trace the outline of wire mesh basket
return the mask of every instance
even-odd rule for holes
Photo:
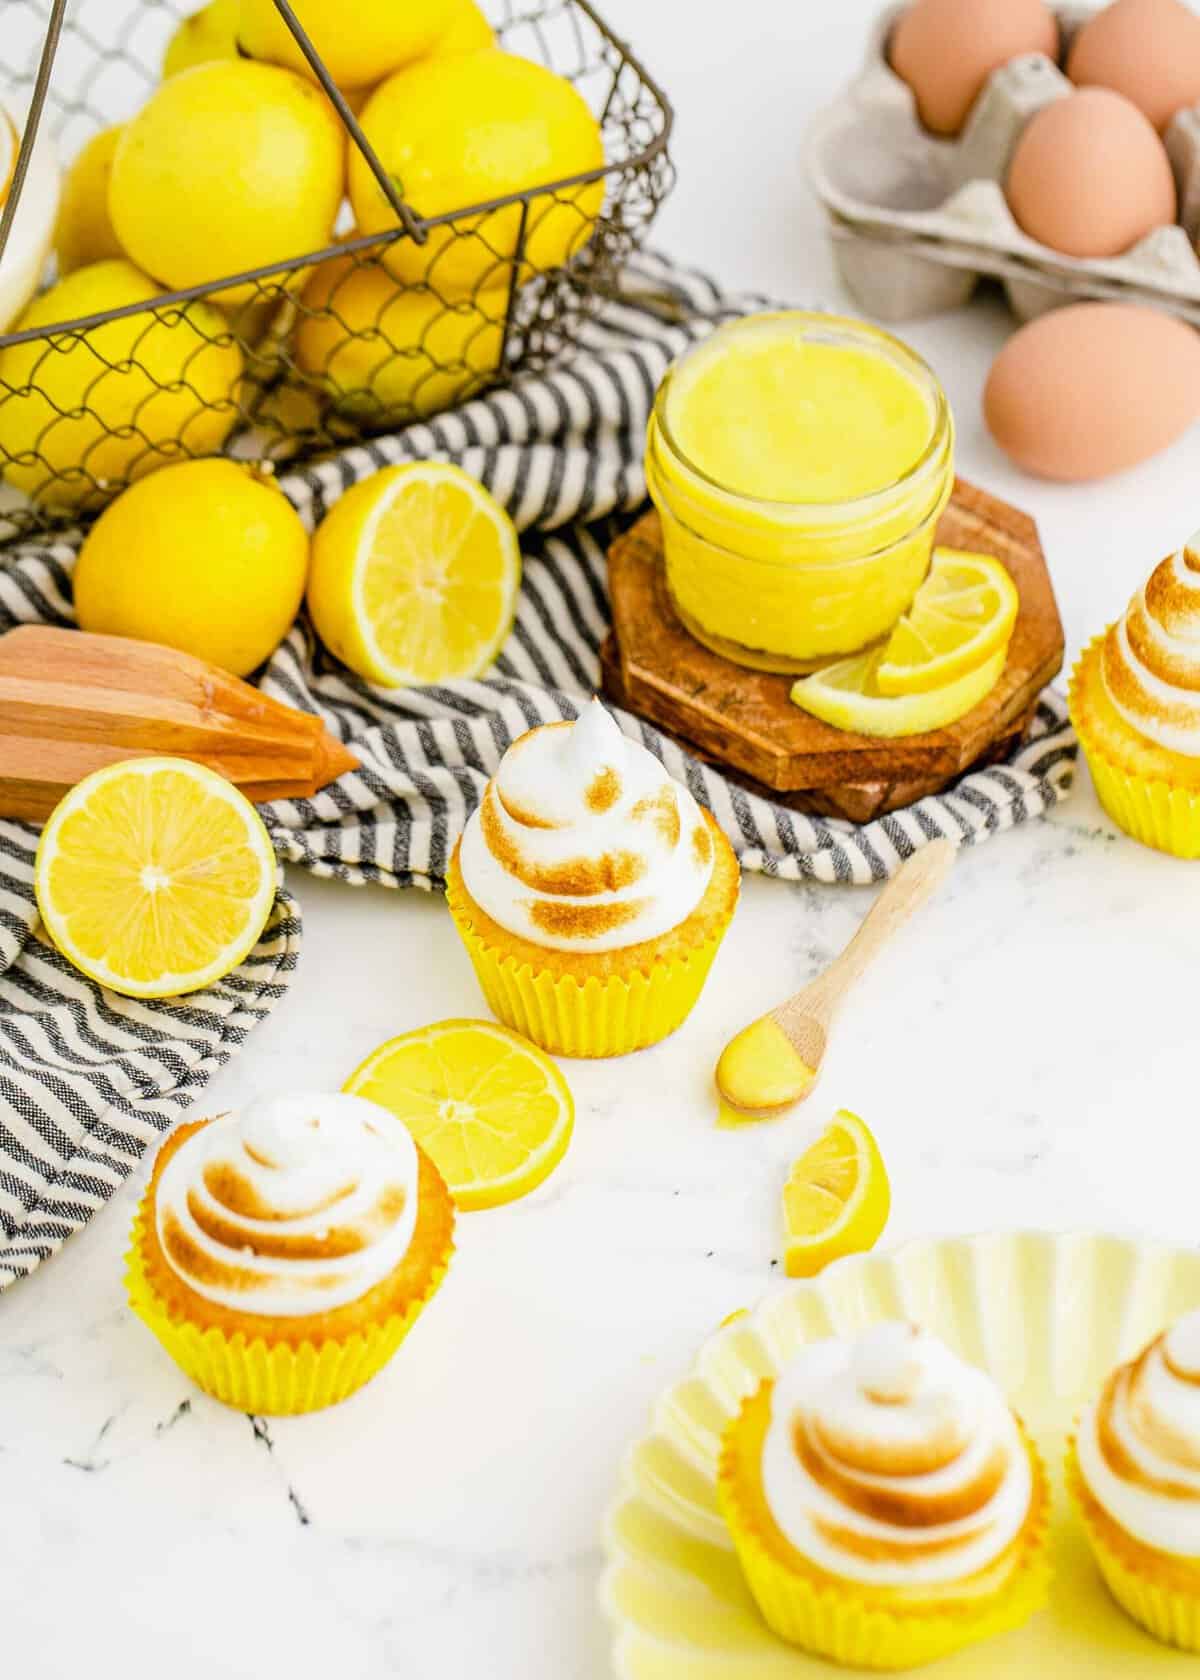
[[[98,132],[133,115],[160,82],[164,46],[190,4],[156,0],[5,0],[0,47],[0,101],[23,139],[0,230],[0,386],[0,536],[25,535],[93,515],[130,483],[163,465],[227,450],[280,460],[326,452],[361,437],[424,419],[522,371],[540,368],[572,345],[589,313],[614,289],[619,268],[653,217],[673,181],[667,146],[673,117],[667,97],[586,0],[482,0],[500,46],[563,75],[583,96],[601,125],[603,167],[428,217],[402,197],[284,1],[274,1],[337,110],[352,155],[371,171],[392,208],[387,227],[363,235],[350,229],[324,248],[171,292],[143,274],[122,276],[127,292],[116,307],[75,307],[61,312],[46,295],[10,322],[13,270],[34,260],[44,283],[48,225],[39,248],[21,221],[47,223],[46,194],[56,193],[55,153],[68,160]]]

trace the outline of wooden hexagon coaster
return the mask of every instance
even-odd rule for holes
[[[1036,527],[1026,514],[960,480],[937,531],[938,544],[993,554],[1006,565],[1020,593],[1020,608],[1003,677],[989,695],[954,726],[892,741],[839,731],[802,711],[788,697],[793,678],[743,668],[694,641],[676,617],[666,590],[658,514],[648,513],[613,545],[608,556],[613,628],[602,650],[603,689],[613,701],[666,731],[694,754],[726,770],[757,793],[799,808],[862,822],[940,790],[975,765],[1006,757],[1029,727],[1041,689],[1060,671],[1064,654],[1063,629]]]

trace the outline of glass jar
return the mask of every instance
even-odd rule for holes
[[[932,370],[899,340],[857,321],[804,311],[746,317],[720,328],[670,368],[658,392],[648,431],[646,469],[649,492],[661,516],[668,589],[677,614],[696,639],[738,663],[771,671],[802,672],[862,648],[886,634],[908,608],[928,569],[937,522],[953,489],[953,420],[945,394]],[[929,412],[928,438],[898,476],[842,501],[779,501],[748,495],[710,475],[683,452],[669,418],[673,393],[695,357],[737,349],[738,336],[762,332],[795,334],[799,343],[831,347],[858,356],[880,357],[917,387]],[[837,417],[846,436],[833,439],[834,448],[856,449],[853,408]],[[863,413],[864,425],[878,417]]]

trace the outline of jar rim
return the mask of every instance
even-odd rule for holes
[[[810,310],[778,310],[752,313],[721,324],[713,332],[684,351],[668,368],[656,393],[651,419],[676,461],[694,478],[732,502],[770,514],[801,511],[819,523],[822,515],[838,519],[870,518],[874,506],[915,486],[944,456],[947,436],[953,425],[949,402],[940,380],[926,361],[911,347],[893,335],[855,318]],[[773,322],[793,322],[819,335],[817,342],[835,342],[884,354],[918,385],[931,404],[930,434],[921,454],[898,478],[866,493],[832,502],[769,498],[749,494],[729,486],[700,467],[681,448],[668,420],[667,407],[672,383],[684,366],[722,335],[731,336]]]

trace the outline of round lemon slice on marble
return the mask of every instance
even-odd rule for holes
[[[997,684],[1006,665],[1007,649],[1005,645],[974,669],[935,690],[888,697],[880,692],[877,676],[884,653],[878,649],[843,659],[795,683],[790,696],[799,707],[838,729],[863,735],[891,738],[921,734],[951,725],[979,704]]]
[[[570,1090],[556,1065],[521,1036],[492,1022],[448,1020],[392,1039],[373,1053],[345,1082],[344,1091],[373,1100],[396,1114],[437,1166],[461,1211],[495,1207],[524,1196],[541,1184],[562,1160],[573,1132],[574,1106]]]
[[[152,998],[190,993],[217,981],[242,962],[259,939],[275,900],[278,867],[270,838],[253,804],[231,783],[205,767],[175,758],[144,758],[103,768],[86,777],[60,802],[44,828],[35,859],[35,892],[45,929],[60,952],[89,978],[125,996]]]
[[[884,1231],[890,1211],[891,1195],[887,1172],[879,1148],[864,1121],[844,1109],[836,1115],[831,1125],[794,1164],[782,1197],[786,1234],[785,1267],[789,1277],[812,1277],[834,1260],[872,1248]]]
[[[909,609],[893,631],[874,675],[880,694],[888,696],[928,693],[944,687],[977,669],[1010,641],[1019,609],[1019,595],[1010,574],[1000,561],[990,555],[940,548],[934,552],[930,571]]]
[[[506,512],[477,480],[452,464],[421,462],[381,470],[345,493],[318,527],[312,546],[307,602],[316,631],[328,649],[364,679],[390,688],[477,677],[493,662],[513,623],[521,574],[521,557],[515,529]]]

